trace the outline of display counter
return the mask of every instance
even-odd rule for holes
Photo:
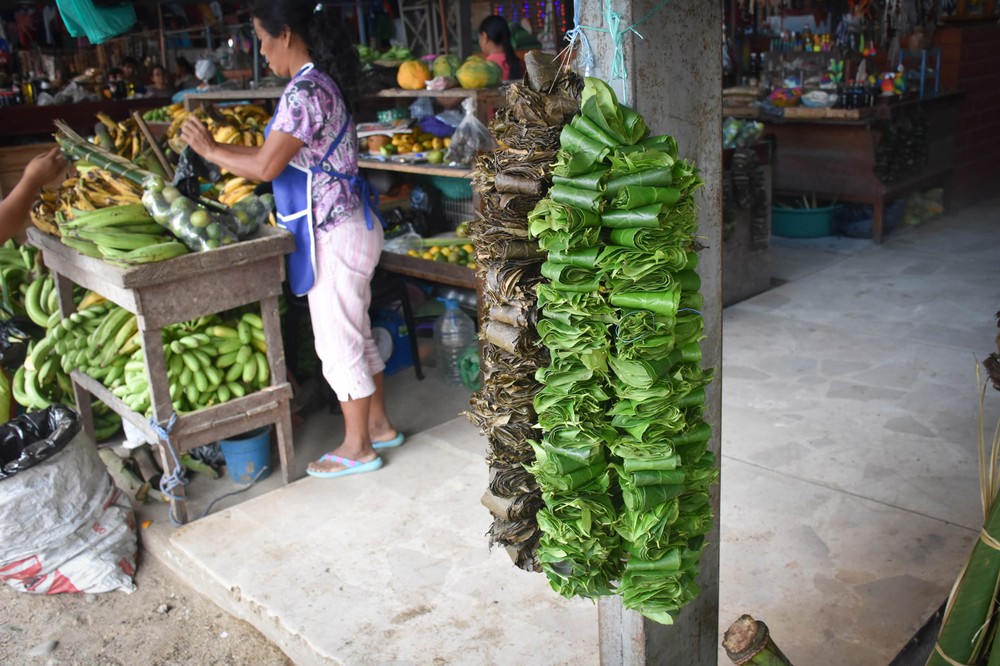
[[[932,99],[896,101],[880,105],[876,114],[864,119],[764,119],[766,135],[772,136],[777,144],[773,164],[773,188],[775,196],[807,196],[830,201],[863,203],[873,206],[872,239],[880,243],[884,233],[884,208],[887,201],[914,191],[935,186],[946,187],[954,166],[958,113],[962,94],[946,94]],[[903,176],[884,182],[876,173],[880,158],[878,154],[880,141],[894,125],[907,119],[926,121],[926,159]]]
[[[41,249],[44,262],[54,276],[63,318],[75,311],[71,288],[74,283],[98,293],[137,316],[145,359],[153,416],[157,424],[168,431],[174,452],[177,456],[196,447],[274,424],[277,432],[277,444],[284,482],[289,483],[295,476],[290,405],[292,391],[286,372],[278,309],[284,274],[284,255],[294,248],[294,237],[284,231],[265,226],[255,238],[214,250],[192,253],[164,261],[124,269],[81,254],[35,228],[28,229],[29,242]],[[258,302],[264,327],[271,384],[266,388],[216,405],[174,417],[161,332],[165,326]],[[158,441],[164,470],[175,466],[170,453],[146,417],[131,410],[102,383],[76,369],[71,373],[74,395],[85,431],[93,437],[94,431],[91,396],[98,398],[152,441]],[[178,522],[187,522],[183,485],[173,490],[172,511]]]
[[[63,120],[75,130],[85,136],[93,134],[94,125],[97,121],[96,114],[103,111],[116,121],[125,120],[134,109],[142,111],[163,106],[169,103],[169,99],[161,97],[151,97],[122,100],[107,100],[69,104],[39,106],[35,105],[19,105],[0,108],[0,142],[9,145],[16,139],[22,140],[37,137],[51,137],[54,131],[54,120]]]

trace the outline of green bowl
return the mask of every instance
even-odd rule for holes
[[[819,208],[792,208],[772,207],[772,233],[779,236],[793,238],[814,238],[828,236],[833,233],[833,214],[836,206],[830,206]]]

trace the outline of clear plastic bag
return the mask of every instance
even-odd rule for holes
[[[203,251],[220,247],[238,242],[239,238],[230,226],[235,222],[223,220],[226,216],[216,213],[211,213],[204,207],[187,197],[183,196],[178,189],[169,185],[157,191],[156,187],[147,187],[142,198],[143,203],[155,221],[166,228],[192,251]]]
[[[488,129],[475,115],[475,99],[471,97],[463,100],[462,104],[465,114],[463,119],[456,129],[451,138],[450,146],[445,156],[445,161],[465,164],[471,164],[479,152],[489,152],[497,149],[497,143]]]

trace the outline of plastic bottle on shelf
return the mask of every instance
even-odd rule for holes
[[[445,381],[451,384],[462,384],[462,379],[459,366],[459,361],[466,349],[476,341],[475,325],[471,318],[460,310],[458,300],[438,298],[445,306],[445,312],[435,321],[433,334],[437,365]]]

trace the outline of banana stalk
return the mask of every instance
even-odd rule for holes
[[[731,661],[742,666],[792,666],[788,660],[770,637],[768,628],[764,622],[755,620],[749,615],[742,615],[725,633],[722,645]]]
[[[128,160],[96,145],[90,143],[78,135],[74,130],[61,120],[57,120],[53,122],[58,130],[55,136],[55,140],[66,153],[76,158],[84,160],[113,174],[126,179],[140,186],[154,174],[148,170],[140,169]]]

